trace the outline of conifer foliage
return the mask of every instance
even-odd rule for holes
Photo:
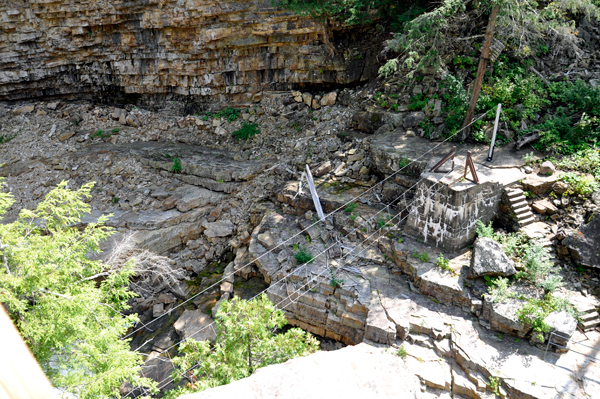
[[[216,325],[217,337],[213,348],[208,341],[196,341],[191,338],[179,346],[183,356],[173,359],[176,369],[174,376],[176,381],[185,378],[188,382],[185,387],[169,392],[167,398],[176,398],[181,394],[226,384],[236,380],[250,376],[256,369],[273,364],[282,363],[294,357],[303,356],[316,352],[319,345],[317,340],[312,335],[297,328],[292,328],[283,333],[275,333],[288,323],[281,310],[276,309],[265,293],[258,297],[248,301],[236,297],[232,300],[222,303],[216,316]]]
[[[118,269],[111,268],[100,261],[90,260],[89,255],[98,252],[100,243],[113,232],[105,224],[106,216],[80,230],[82,216],[90,211],[90,207],[84,200],[90,197],[93,183],[89,183],[76,190],[67,189],[67,182],[62,182],[33,210],[22,209],[16,222],[0,224],[0,300],[38,361],[55,386],[63,388],[81,398],[105,398],[117,396],[120,385],[125,381],[138,385],[153,387],[155,383],[138,375],[143,358],[130,350],[129,341],[120,339],[138,318],[134,315],[125,316],[121,313],[128,308],[127,301],[134,295],[128,288],[133,269],[131,262]],[[15,201],[10,194],[0,192],[0,219]]]

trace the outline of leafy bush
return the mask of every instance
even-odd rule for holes
[[[516,314],[519,320],[523,323],[531,327],[534,331],[542,333],[550,331],[550,326],[545,322],[545,318],[551,313],[557,311],[565,311],[574,317],[578,317],[577,311],[573,305],[569,303],[567,299],[556,297],[549,293],[542,300],[534,299],[528,299],[527,303],[518,310]]]
[[[547,291],[551,292],[563,285],[561,276],[557,275],[557,271],[550,258],[548,249],[542,246],[540,242],[532,242],[524,252],[522,262],[525,267],[524,277],[531,281],[536,285],[543,288]]]
[[[312,263],[313,259],[312,253],[304,246],[299,246],[297,251],[294,255],[294,257],[299,265],[307,263]]]
[[[402,344],[398,349],[396,353],[396,355],[404,359],[407,355],[408,354],[406,350]]]
[[[411,255],[415,258],[418,259],[422,262],[428,262],[429,260],[429,256],[427,252],[420,253],[416,251]]]
[[[477,224],[476,233],[478,237],[492,238],[493,240],[494,236],[494,231],[492,226],[492,222],[491,222],[487,225],[486,225],[478,219]]]
[[[15,138],[18,134],[18,132],[11,135],[8,134],[0,135],[0,144],[8,143],[10,141]]]
[[[580,175],[573,172],[568,172],[561,176],[560,180],[568,184],[570,188],[566,194],[572,194],[584,196],[588,196],[598,189],[598,184],[595,179],[584,175]]]
[[[260,130],[257,124],[244,122],[241,128],[237,130],[232,133],[232,136],[238,140],[246,140],[251,137],[255,136],[256,134],[260,133]]]
[[[445,270],[454,274],[454,270],[449,266],[449,259],[446,259],[442,253],[440,253],[436,261],[436,265],[442,269]]]
[[[600,151],[594,148],[586,148],[563,158],[559,160],[553,158],[552,160],[559,168],[586,173],[590,173],[595,174],[596,180],[600,180],[596,175],[599,175],[600,163]]]
[[[173,164],[171,168],[171,172],[176,173],[180,173],[182,168],[181,167],[180,159],[178,158],[173,158]]]
[[[377,229],[380,230],[384,228],[385,226],[389,224],[392,218],[390,215],[385,215],[381,216],[376,219]]]
[[[330,286],[334,288],[339,287],[343,284],[344,280],[342,279],[337,278],[337,277],[333,269],[334,268],[330,268]]]
[[[298,328],[292,328],[283,333],[278,333],[287,323],[284,313],[275,307],[265,294],[248,301],[236,297],[232,300],[223,302],[215,318],[217,336],[213,347],[209,341],[197,341],[190,339],[181,344],[179,349],[183,356],[172,359],[175,369],[172,375],[176,383],[187,377],[189,382],[182,387],[169,391],[164,398],[171,399],[180,397],[185,393],[201,391],[208,388],[227,384],[239,379],[252,375],[257,369],[273,364],[278,364],[299,356],[305,356],[318,351],[319,343],[311,334]]]
[[[466,114],[469,101],[468,93],[463,86],[463,82],[451,74],[448,74],[443,82],[442,87],[447,87],[448,91],[444,96],[443,94],[444,108],[447,112],[445,119],[447,133],[446,137],[450,137],[456,133],[462,126]]]
[[[224,109],[213,114],[214,113],[207,112],[205,116],[201,119],[203,120],[207,120],[211,117],[216,118],[224,118],[228,120],[229,122],[233,122],[239,118],[241,112],[240,109],[238,109],[234,107],[228,107]]]
[[[410,103],[408,106],[408,110],[418,111],[422,110],[427,104],[428,103],[428,99],[423,96],[425,95],[421,94],[418,94],[410,98]]]
[[[353,202],[348,204],[345,206],[345,211],[349,213],[351,213],[356,209],[357,205],[357,203]]]
[[[488,292],[489,293],[485,294],[487,300],[494,303],[500,303],[505,301],[510,297],[508,291],[509,285],[509,281],[507,278],[499,277],[497,278],[488,280],[489,284]]]

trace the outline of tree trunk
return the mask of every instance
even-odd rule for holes
[[[254,370],[253,369],[252,358],[252,354],[251,341],[249,337],[248,339],[248,364],[250,375],[252,375]]]
[[[470,131],[470,124],[472,120],[478,98],[489,59],[490,59],[490,49],[494,32],[496,18],[499,10],[499,6],[494,6],[492,9],[485,35],[485,39],[477,71],[476,79],[474,85],[471,100],[469,106],[463,125],[463,130],[459,133],[458,138],[459,141],[463,141],[467,138]]]
[[[321,23],[323,38],[324,42],[329,49],[331,53],[332,57],[333,56],[337,54],[337,52],[335,48],[331,42],[329,38],[329,36],[330,32],[328,24],[329,25],[327,21]]]

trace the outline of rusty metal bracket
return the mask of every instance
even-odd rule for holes
[[[456,153],[456,146],[453,146],[450,152],[441,160],[434,166],[430,169],[430,172],[439,172],[439,168],[442,166],[450,159],[452,160],[452,166],[451,171],[454,170],[455,163],[454,160]]]
[[[464,174],[463,178],[472,182],[476,184],[480,184],[476,171],[475,166],[472,159],[470,151],[467,151],[467,155]],[[467,177],[469,171],[469,169],[473,177],[473,181]]]

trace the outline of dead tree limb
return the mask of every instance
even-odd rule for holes
[[[517,150],[524,146],[525,145],[535,141],[539,139],[540,137],[539,133],[535,132],[521,137],[515,142],[514,148]]]

